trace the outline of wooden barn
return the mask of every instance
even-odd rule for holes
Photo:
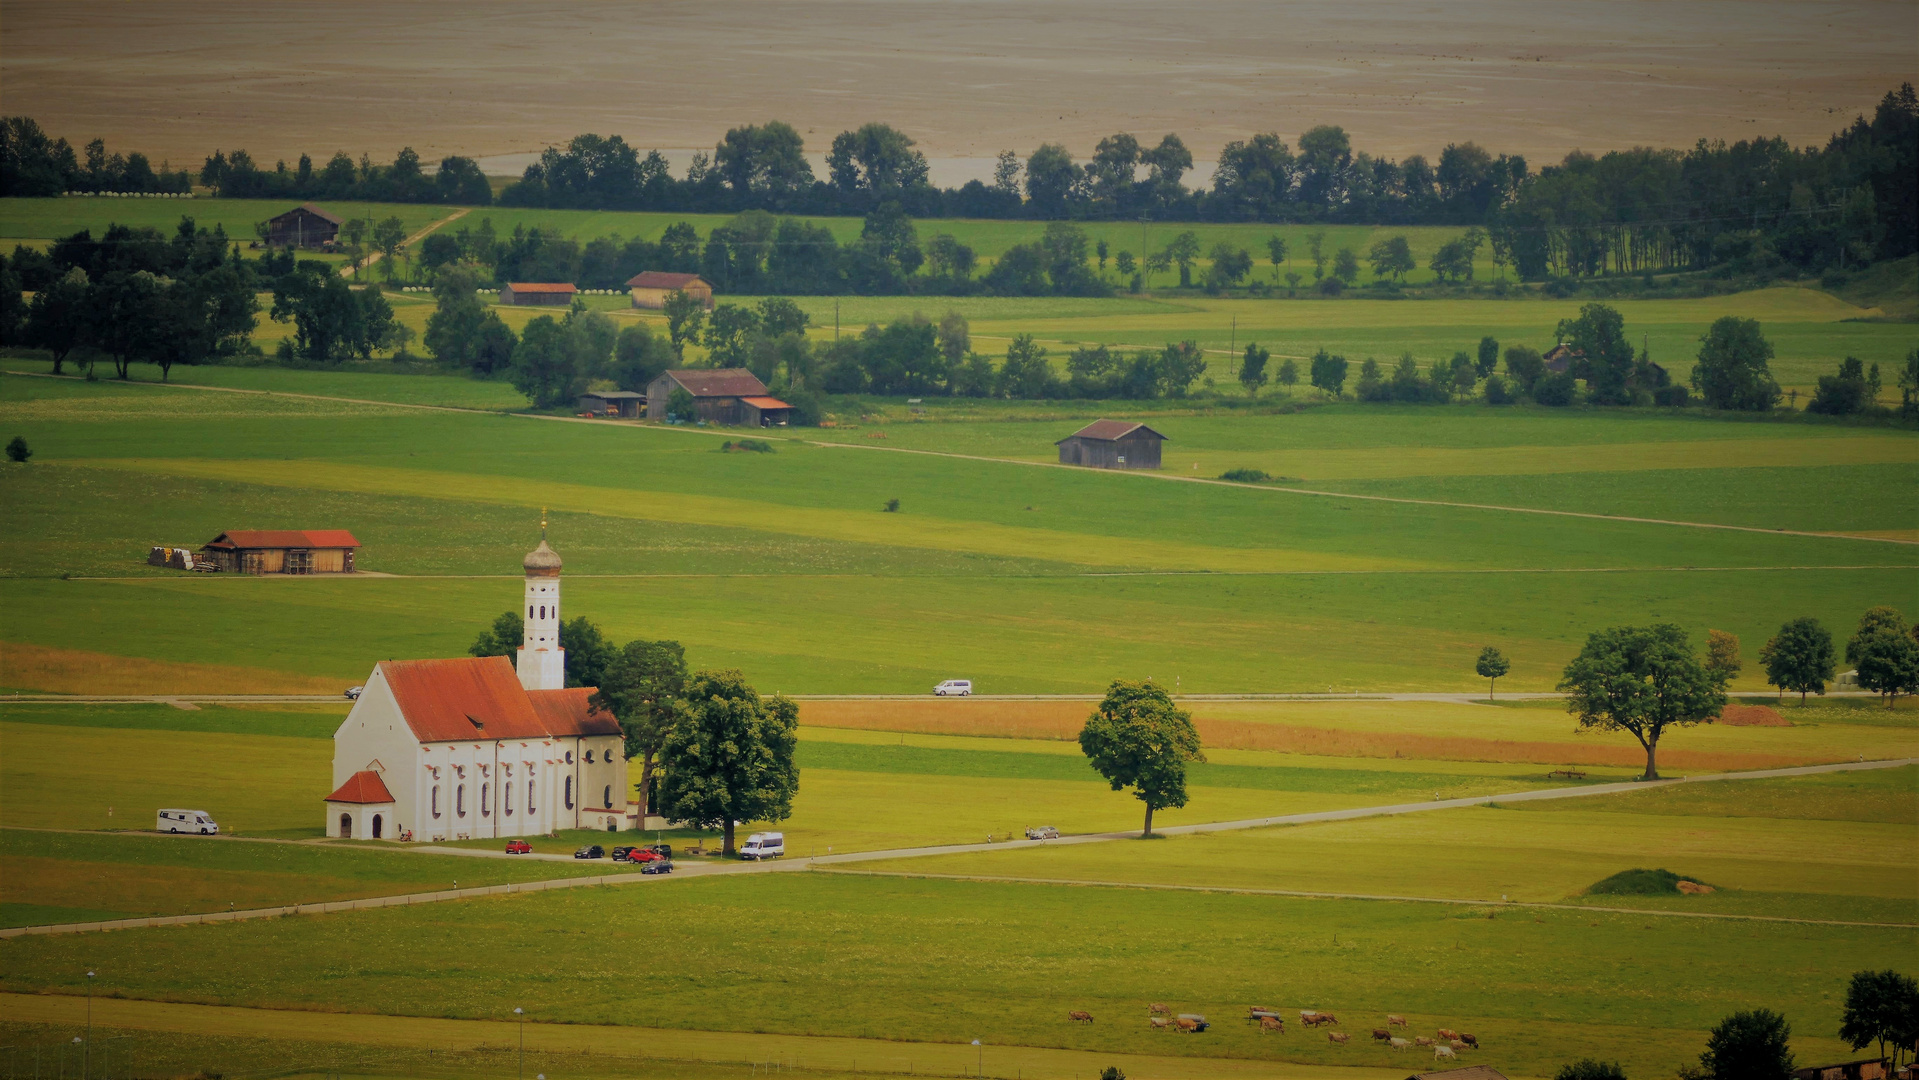
[[[1166,437],[1141,423],[1100,419],[1057,443],[1060,463],[1106,469],[1156,469],[1161,467],[1161,446]]]
[[[1797,1068],[1794,1073],[1795,1080],[1885,1080],[1892,1075],[1888,1060],[1882,1058],[1872,1058],[1832,1064]]]
[[[650,384],[647,393],[647,418],[658,420],[666,419],[674,389],[682,389],[694,399],[698,419],[708,423],[733,426],[777,426],[787,421],[791,406],[768,395],[765,385],[747,369],[690,369],[664,372]]]
[[[602,413],[625,418],[637,418],[645,406],[646,394],[626,391],[603,391],[579,395],[577,402],[578,411],[582,413]]]
[[[318,248],[334,245],[343,220],[311,203],[307,203],[269,219],[267,243],[275,247]]]
[[[636,275],[626,283],[631,293],[633,308],[657,310],[663,309],[669,295],[677,290],[701,301],[706,309],[711,310],[715,304],[713,286],[697,274],[646,271]]]
[[[499,293],[499,303],[505,305],[528,306],[570,306],[577,293],[575,285],[568,283],[524,283],[517,282],[504,285]]]
[[[255,574],[352,573],[355,569],[355,551],[359,545],[357,539],[347,530],[237,530],[223,533],[202,547],[200,558],[219,566],[222,571]]]

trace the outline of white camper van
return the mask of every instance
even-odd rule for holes
[[[206,811],[179,809],[163,809],[158,812],[157,831],[165,833],[191,833],[209,835],[218,835],[219,826]]]
[[[777,858],[784,855],[784,842],[783,833],[756,833],[749,836],[739,851],[741,859],[759,860],[769,858]]]

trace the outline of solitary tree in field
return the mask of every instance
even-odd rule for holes
[[[1708,1080],[1790,1080],[1793,1076],[1793,1056],[1789,1049],[1790,1028],[1783,1016],[1765,1009],[1732,1013],[1712,1029],[1700,1060]]]
[[[1705,665],[1707,672],[1718,678],[1722,684],[1730,684],[1743,667],[1740,657],[1740,643],[1738,637],[1729,632],[1709,629]]]
[[[1115,792],[1131,787],[1146,807],[1142,837],[1152,836],[1152,818],[1156,809],[1182,807],[1187,803],[1186,770],[1188,762],[1205,760],[1189,713],[1177,708],[1163,688],[1150,682],[1115,680],[1079,735],[1080,746],[1095,770],[1108,781]]]
[[[1476,670],[1479,676],[1489,678],[1489,698],[1494,698],[1497,678],[1506,675],[1510,669],[1510,663],[1496,647],[1486,646],[1479,655],[1476,665]]]
[[[1255,343],[1248,343],[1244,353],[1237,379],[1250,395],[1255,397],[1268,380],[1266,366],[1270,358],[1270,352]]]
[[[6,446],[6,452],[8,460],[15,463],[24,464],[31,458],[32,452],[23,436],[15,435]]]
[[[1656,758],[1657,743],[1668,728],[1697,723],[1717,715],[1725,703],[1724,683],[1706,668],[1693,653],[1684,630],[1673,624],[1659,624],[1648,627],[1616,627],[1592,633],[1581,653],[1566,667],[1558,689],[1568,694],[1567,708],[1583,728],[1626,731],[1637,739],[1648,754],[1644,780],[1657,779]]]
[[[719,827],[723,833],[723,854],[734,854],[736,821],[782,821],[789,817],[800,779],[794,756],[797,739],[797,705],[781,696],[763,700],[737,670],[697,672],[688,683],[685,696],[674,704],[677,715],[662,744],[658,807],[664,816],[703,828]]]
[[[1901,693],[1919,693],[1919,645],[1901,613],[1890,607],[1883,606],[1870,609],[1862,618],[1858,630],[1847,644],[1845,659],[1857,669],[1860,687],[1887,695],[1889,709]]]
[[[1274,277],[1277,281],[1279,274],[1279,268],[1286,260],[1288,252],[1286,239],[1274,233],[1266,242],[1269,259],[1274,269]]]
[[[1298,382],[1298,369],[1294,359],[1288,358],[1283,361],[1277,372],[1277,381],[1289,389]]]
[[[1756,320],[1727,316],[1717,320],[1703,337],[1691,381],[1711,408],[1731,410],[1764,411],[1774,408],[1782,392],[1770,372],[1769,363],[1774,355],[1774,348],[1764,337]]]
[[[643,805],[652,791],[652,781],[658,756],[677,716],[675,704],[685,694],[687,675],[683,648],[677,641],[631,641],[611,656],[590,704],[611,713],[619,722],[624,736],[626,757],[641,759],[640,793]]]
[[[1761,651],[1760,660],[1766,672],[1768,683],[1779,688],[1782,696],[1788,690],[1802,693],[1802,705],[1808,692],[1823,694],[1836,669],[1834,645],[1831,634],[1814,618],[1798,618],[1783,625],[1778,633],[1766,642]]]
[[[1877,1041],[1879,1055],[1885,1058],[1888,1042],[1892,1047],[1893,1066],[1897,1067],[1902,1051],[1910,1051],[1919,1040],[1919,983],[1912,978],[1889,969],[1880,971],[1860,971],[1853,974],[1849,983],[1839,1036],[1855,1051]]]

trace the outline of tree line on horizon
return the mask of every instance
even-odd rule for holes
[[[1194,158],[1176,133],[1149,145],[1124,132],[1102,139],[1085,162],[1055,142],[1028,153],[1001,152],[993,179],[945,189],[931,185],[926,159],[909,136],[884,123],[869,123],[834,137],[823,177],[816,176],[799,131],[779,120],[735,127],[676,178],[658,150],[643,155],[619,136],[584,134],[544,152],[497,200],[508,207],[863,217],[891,202],[912,217],[1066,220],[1124,220],[1482,226],[1497,261],[1512,265],[1523,280],[1726,266],[1741,270],[1847,268],[1919,251],[1919,98],[1909,83],[1885,94],[1869,119],[1862,115],[1819,147],[1794,148],[1782,138],[1698,142],[1689,150],[1638,148],[1595,155],[1579,151],[1536,171],[1519,155],[1495,153],[1471,141],[1447,145],[1431,163],[1421,154],[1396,161],[1357,150],[1342,127],[1316,125],[1290,145],[1271,131],[1223,146],[1209,189],[1184,184]],[[495,200],[473,159],[449,155],[432,175],[409,147],[388,166],[338,152],[318,168],[309,156],[265,169],[243,150],[208,155],[198,182],[226,197],[285,197],[487,205]],[[29,117],[0,122],[0,196],[108,189],[116,174],[99,140],[89,145],[84,164],[66,140],[51,138]]]

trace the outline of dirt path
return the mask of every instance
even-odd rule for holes
[[[0,929],[0,938],[211,923],[405,906],[556,889],[627,886],[736,874],[801,872],[875,861],[1016,850],[1034,847],[1106,843],[1133,839],[1135,832],[1068,835],[1055,840],[951,845],[878,850],[768,862],[680,862],[672,874],[581,877],[234,911]],[[1160,834],[1177,836],[1398,815],[1477,806],[1604,795],[1691,783],[1781,778],[1900,767],[1919,763],[1919,759],[1906,758],[1675,778],[1643,783],[1614,783],[1306,813],[1168,827]],[[411,853],[513,859],[503,852],[421,846],[400,849]],[[1493,901],[1339,894],[1353,899],[1406,900],[1483,905]],[[1711,918],[1817,923],[1813,920],[1713,914]],[[1633,912],[1639,914],[1698,918],[1695,912]],[[1034,883],[1069,883],[1031,878]],[[1199,891],[1233,891],[1181,886]],[[1069,882],[1073,884],[1123,884],[1127,883]],[[1838,925],[1904,925],[1900,924],[1833,924]]]
[[[409,247],[441,228],[465,216],[470,212],[470,208],[460,208],[445,218],[430,225],[402,241],[402,247]],[[372,266],[384,257],[384,253],[377,251],[370,251],[364,266],[370,272]],[[355,277],[355,268],[349,264],[342,267],[340,271],[342,277]]]

